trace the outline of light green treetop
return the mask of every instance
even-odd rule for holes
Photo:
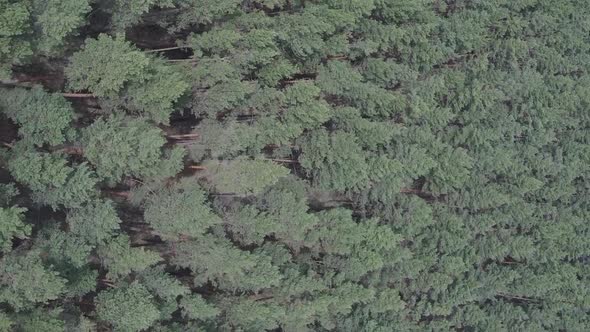
[[[281,178],[289,174],[289,170],[286,168],[270,161],[257,159],[253,160],[245,159],[238,159],[226,162],[209,161],[204,164],[207,168],[208,177],[212,184],[219,192],[243,194],[256,194],[262,191],[266,187],[275,183]]]

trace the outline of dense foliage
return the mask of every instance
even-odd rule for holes
[[[590,2],[574,0],[115,0],[0,0],[0,297],[0,331],[440,331],[585,331],[590,330],[590,51]]]

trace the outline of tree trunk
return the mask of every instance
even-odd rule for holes
[[[199,137],[199,134],[197,133],[192,133],[188,134],[185,134],[171,135],[166,136],[171,139],[187,139]]]

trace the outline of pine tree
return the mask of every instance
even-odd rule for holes
[[[87,39],[83,49],[72,56],[70,65],[66,69],[69,87],[74,90],[89,90],[96,96],[106,98],[106,105],[111,108],[125,107],[129,112],[137,112],[148,115],[155,122],[168,124],[171,113],[174,111],[174,105],[188,88],[183,75],[160,60],[150,56],[125,41],[122,35],[118,35],[114,38],[101,33],[97,39]],[[124,92],[126,97],[121,96]]]
[[[336,132],[331,134],[324,130],[319,130],[310,133],[302,139],[301,146],[302,153],[300,157],[301,164],[309,175],[313,178],[313,182],[321,188],[342,191],[359,189],[366,185],[368,177],[368,167],[361,147],[357,144],[356,139],[353,135],[343,132]]]
[[[172,263],[178,266],[189,268],[192,272],[196,286],[209,282],[219,288],[230,291],[257,291],[276,284],[280,281],[280,273],[271,263],[270,259],[266,255],[245,252],[234,246],[229,240],[212,236],[207,236],[200,239],[178,243],[174,246],[175,256]]]
[[[85,1],[0,0],[0,110],[5,120],[0,127],[0,187],[0,237],[3,256],[0,263],[0,330],[35,331],[147,330],[160,331],[492,331],[586,331],[590,325],[588,275],[590,136],[589,24],[590,3],[578,1],[249,0],[169,0],[89,2]],[[192,164],[184,167],[185,147]]]
[[[70,58],[71,63],[66,70],[66,74],[68,78],[68,83],[71,89],[78,90],[89,90],[94,94],[101,97],[114,96],[123,89],[126,83],[134,81],[141,82],[145,80],[145,75],[150,63],[149,57],[134,47],[121,36],[114,38],[102,34],[96,39],[88,39],[85,44],[82,51],[76,53]]]
[[[206,194],[194,180],[186,179],[172,186],[164,188],[153,194],[148,196],[145,203],[144,219],[151,225],[161,238],[174,240],[181,236],[185,236],[198,237],[207,232],[210,227],[220,223],[220,218],[212,212],[210,208],[206,204]]]
[[[300,82],[288,87],[285,91],[285,97],[288,108],[285,115],[285,122],[290,123],[295,123],[305,129],[316,129],[330,118],[331,111],[327,103],[319,98],[320,94],[320,89],[314,85],[307,83]]]
[[[50,267],[45,267],[41,259],[39,251],[19,252],[13,251],[10,255],[6,255],[2,260],[0,267],[0,302],[6,303],[15,311],[19,311],[33,308],[35,305],[58,299],[64,290],[66,280],[64,279]]]
[[[58,316],[62,313],[60,309],[47,310],[41,309],[34,309],[34,310],[25,314],[21,314],[17,317],[17,321],[20,329],[27,331],[44,331],[53,332],[64,331],[64,321]]]
[[[247,149],[248,145],[244,137],[254,130],[234,121],[229,121],[225,123],[221,123],[215,120],[205,119],[193,130],[200,136],[187,147],[189,156],[192,160],[200,162],[206,159],[213,159],[230,158]]]
[[[117,214],[115,207],[112,201],[109,200],[101,201],[96,200],[88,203],[82,207],[70,210],[65,218],[69,228],[69,233],[83,239],[88,243],[94,245],[103,244],[116,234],[117,230],[119,230],[121,221]]]
[[[105,291],[99,293],[96,299],[96,311],[99,319],[107,322],[112,325],[115,329],[122,331],[140,331],[148,328],[159,318],[159,312],[153,303],[153,297],[147,289],[142,285],[136,282],[128,285]]]
[[[88,1],[82,0],[56,1],[57,0],[41,1],[3,0],[0,4],[1,21],[4,22],[0,30],[0,79],[9,79],[12,75],[12,66],[28,64],[34,56],[55,55],[60,55],[64,52],[59,50],[70,36],[75,34],[76,30],[86,22],[84,16],[89,12],[90,8]]]
[[[79,207],[84,203],[94,198],[97,194],[95,190],[97,179],[85,163],[78,165],[74,168],[69,166],[67,161],[57,154],[53,154],[38,152],[27,149],[23,151],[18,149],[18,151],[13,151],[14,157],[9,161],[8,168],[15,179],[20,182],[26,185],[32,190],[34,199],[40,203],[49,205],[55,209],[59,206],[72,207]]]
[[[0,331],[10,331],[12,326],[14,325],[14,323],[10,317],[5,313],[3,311],[1,312],[0,313]]]
[[[132,176],[141,178],[150,177],[167,177],[175,175],[182,167],[182,159],[184,154],[181,148],[172,149],[169,160],[163,152],[162,148],[166,142],[161,130],[142,119],[130,118],[114,115],[107,118],[100,118],[91,125],[83,130],[82,144],[84,148],[84,157],[95,166],[98,175],[114,183],[118,182],[123,176]]]
[[[262,191],[266,187],[275,183],[282,177],[286,176],[290,172],[286,168],[268,161],[259,159],[251,160],[242,158],[226,162],[209,161],[204,164],[208,171],[208,178],[216,189],[220,192],[228,193],[247,194],[256,194]]]
[[[24,214],[28,209],[16,206],[6,207],[0,208],[0,245],[3,253],[12,250],[12,242],[13,238],[25,239],[30,235],[32,230],[31,225],[29,225],[24,222],[25,218]]]
[[[184,296],[190,294],[191,290],[187,286],[183,285],[180,281],[164,271],[164,267],[160,265],[142,271],[139,275],[139,280],[141,280],[141,284],[145,286],[150,292],[160,299],[167,301],[171,301],[175,302],[179,296]]]
[[[148,12],[155,7],[164,8],[173,7],[173,0],[147,0],[149,1],[140,0],[128,1],[116,0],[108,10],[112,13],[111,23],[115,29],[123,31],[124,29],[140,23],[142,19],[142,15]]]
[[[71,233],[67,233],[54,226],[52,226],[42,229],[36,240],[37,240],[36,246],[42,250],[45,255],[45,259],[53,263],[58,269],[64,265],[70,265],[76,269],[82,269],[86,264],[93,248],[92,246],[87,243],[83,239],[76,236]]]
[[[216,308],[207,303],[201,296],[197,295],[192,295],[187,297],[183,297],[180,301],[179,305],[182,309],[182,315],[190,319],[197,320],[207,320],[216,317],[221,312]]]
[[[32,1],[32,12],[35,18],[35,28],[42,31],[38,43],[37,48],[42,52],[46,54],[53,54],[63,43],[67,36],[74,34],[75,30],[84,25],[85,21],[85,16],[91,11],[91,6],[87,0],[74,0],[62,1],[58,0],[40,1]]]
[[[237,13],[239,9],[240,2],[236,0],[224,0],[213,3],[203,0],[193,0],[186,2],[180,2],[179,7],[182,13],[178,19],[178,23],[179,28],[185,28],[190,25],[207,24],[225,16]]]
[[[279,328],[278,322],[285,314],[283,309],[275,305],[262,302],[258,302],[245,298],[238,298],[232,299],[230,298],[221,305],[228,308],[226,310],[226,319],[225,327],[231,329],[243,329],[247,331],[266,330],[271,330]]]
[[[145,75],[144,81],[131,83],[125,92],[126,96],[121,104],[131,112],[135,112],[148,115],[155,123],[169,124],[169,119],[171,114],[175,109],[176,104],[190,87],[185,81],[185,77],[179,69],[166,65],[162,60],[151,60],[150,69]]]
[[[4,22],[0,31],[0,79],[10,79],[12,66],[16,64],[24,63],[27,58],[32,55],[31,43],[27,40],[26,36],[30,31],[29,23],[30,15],[26,3],[3,0],[0,4],[1,21]]]
[[[74,118],[74,113],[69,103],[60,94],[51,94],[44,92],[40,87],[36,87],[30,90],[18,89],[6,91],[2,91],[3,97],[0,101],[0,110],[19,125],[19,134],[25,142],[38,146],[46,144],[53,145],[59,145],[65,142],[71,131],[70,124]]]
[[[132,272],[140,272],[153,265],[161,261],[161,257],[155,252],[150,251],[140,247],[131,247],[130,241],[128,236],[123,233],[111,239],[108,243],[98,248],[97,253],[101,260],[101,263],[109,270],[108,277],[113,279],[117,279],[125,276]]]

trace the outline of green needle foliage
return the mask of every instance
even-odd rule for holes
[[[105,98],[105,104],[112,108],[124,107],[129,111],[147,115],[156,122],[168,124],[171,113],[174,111],[174,105],[189,87],[182,74],[162,61],[143,52],[126,41],[122,35],[118,35],[114,38],[101,33],[97,39],[88,39],[82,50],[76,53],[71,57],[70,64],[66,69],[69,87],[74,90],[88,90],[96,96]]]
[[[249,253],[241,250],[235,246],[227,239],[222,239],[211,236],[177,244],[173,264],[191,269],[196,285],[202,285],[208,282],[222,289],[230,291],[258,291],[268,287],[277,285],[281,277],[277,268],[272,265],[270,257],[260,253]]]
[[[52,206],[55,210],[58,206],[73,207],[78,207],[97,196],[95,188],[97,181],[95,176],[86,163],[83,163],[74,167],[68,166],[68,161],[58,154],[41,153],[33,151],[27,150],[14,152],[15,156],[8,164],[8,168],[15,180],[27,186],[32,192],[32,196],[36,202]]]
[[[71,57],[71,64],[67,68],[66,73],[70,87],[75,90],[90,90],[93,94],[103,97],[116,95],[124,86],[127,83],[134,80],[141,81],[145,79],[145,73],[149,65],[150,61],[149,57],[134,47],[121,36],[114,38],[102,34],[96,39],[90,39],[86,41],[82,51],[78,52]]]
[[[58,94],[52,94],[44,92],[40,87],[36,87],[31,90],[18,89],[2,91],[3,97],[0,103],[0,110],[17,124],[19,125],[19,133],[23,141],[39,146],[46,144],[53,145],[59,145],[65,142],[71,129],[70,125],[74,117],[74,112],[71,106],[65,98]]]
[[[85,1],[0,0],[0,331],[322,331],[590,331],[590,198],[590,39],[590,2],[567,0],[479,1],[457,0],[140,0]]]
[[[342,191],[350,189],[362,188],[367,183],[369,175],[367,162],[364,154],[354,135],[343,132],[335,132],[331,134],[323,130],[312,132],[306,136],[301,144],[302,152],[300,159],[301,164],[308,172],[319,187],[326,189],[330,189]]]
[[[145,206],[144,218],[162,238],[169,238],[173,239],[179,236],[186,236],[197,237],[206,232],[208,228],[220,222],[220,218],[212,212],[210,208],[206,204],[206,194],[194,180],[186,179],[175,185],[165,188],[158,192],[151,195],[146,199]]]
[[[173,1],[171,0],[134,0],[130,1],[122,0],[118,0],[111,3],[107,3],[107,5],[113,5],[106,8],[112,15],[111,23],[117,31],[130,27],[141,22],[142,15],[148,12],[155,7],[163,8],[172,7]]]
[[[259,160],[238,159],[227,162],[210,161],[205,164],[210,175],[210,180],[217,191],[224,193],[249,194],[255,194],[260,193],[266,187],[275,183],[282,177],[287,176],[290,171],[286,168],[266,160]]]
[[[32,308],[37,304],[41,304],[58,299],[64,290],[66,280],[51,268],[44,265],[40,257],[40,252],[36,251],[30,251],[19,255],[18,252],[14,252],[4,257],[0,268],[0,301],[9,305],[13,310],[18,311]]]
[[[69,228],[69,232],[79,238],[83,239],[88,243],[95,245],[101,244],[108,240],[115,235],[120,226],[121,221],[117,215],[117,211],[112,201],[108,200],[102,201],[96,200],[89,203],[82,207],[70,210],[65,218]]]
[[[26,58],[32,55],[31,42],[25,37],[30,31],[29,21],[30,15],[25,2],[19,2],[4,0],[0,4],[0,19],[3,23],[0,27],[0,79],[6,79],[10,77],[13,64],[20,64],[24,62]]]
[[[88,0],[1,0],[0,5],[0,54],[0,80],[11,78],[13,65],[23,65],[29,63],[34,56],[54,56],[63,54],[63,47],[69,37],[76,34],[76,30],[86,23],[85,16],[91,9]]]
[[[131,247],[130,240],[127,235],[122,234],[112,238],[107,244],[98,248],[97,252],[103,265],[109,270],[108,277],[114,279],[120,278],[125,276],[132,272],[140,272],[145,269],[161,260],[160,256],[156,253],[140,247]]]
[[[2,252],[9,252],[12,248],[12,242],[13,238],[26,239],[31,233],[32,227],[24,222],[25,217],[24,214],[28,209],[15,206],[5,208],[0,208],[0,247],[2,248]]]
[[[35,25],[36,29],[41,30],[41,34],[38,47],[43,53],[51,54],[57,50],[63,43],[65,38],[69,35],[74,33],[74,31],[85,24],[86,14],[90,12],[91,8],[89,0],[68,0],[64,1],[58,0],[33,0],[32,11],[35,18]]]
[[[20,328],[27,331],[37,331],[41,330],[54,332],[63,331],[65,326],[64,321],[59,318],[60,313],[61,315],[61,310],[49,310],[37,309],[20,317]]]
[[[180,301],[179,305],[182,309],[182,314],[186,317],[193,320],[206,320],[211,319],[219,315],[220,311],[216,308],[210,305],[204,301],[202,297],[198,295],[195,295],[190,297],[183,297]]]
[[[166,142],[161,130],[142,119],[138,119],[114,115],[107,118],[100,118],[90,126],[84,129],[82,140],[84,147],[84,155],[95,167],[98,175],[114,183],[118,182],[123,176],[132,176],[140,178],[149,177],[165,177],[175,175],[181,168],[181,164],[184,154],[181,149],[175,149],[168,158],[161,149]]]
[[[159,317],[159,312],[152,301],[153,296],[149,292],[143,285],[137,283],[133,283],[127,286],[103,292],[96,298],[96,310],[99,319],[107,322],[113,326],[116,330],[133,332],[142,330],[150,327],[155,320]]]

